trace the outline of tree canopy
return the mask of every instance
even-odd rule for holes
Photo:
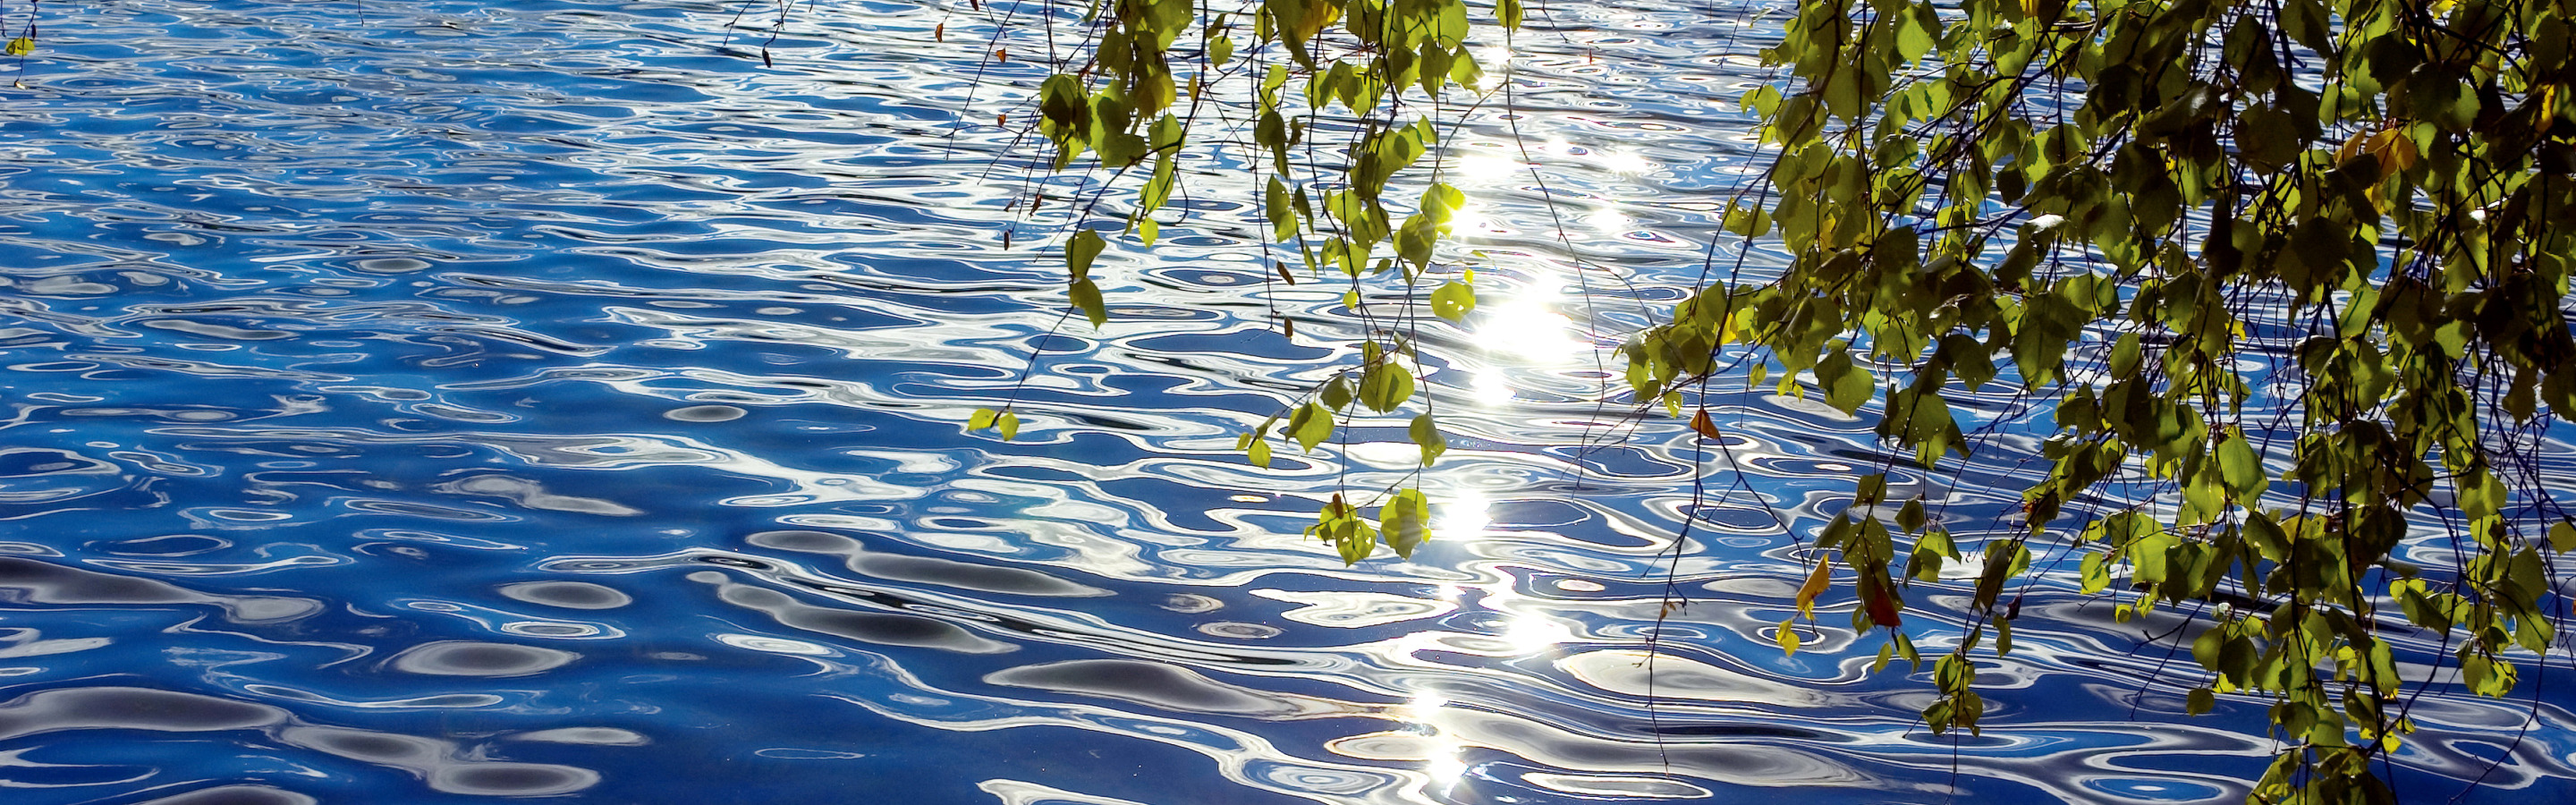
[[[2552,652],[2565,607],[2555,592],[2576,524],[2543,475],[2552,420],[2576,419],[2576,351],[2565,300],[2576,247],[2576,1],[2482,0],[1814,0],[1797,4],[1765,58],[1780,78],[1742,95],[1774,160],[1725,206],[1725,230],[1792,255],[1785,271],[1700,286],[1625,344],[1627,392],[1713,438],[1723,434],[1702,403],[1722,374],[1874,416],[1890,459],[1857,477],[1850,508],[1813,538],[1825,552],[1796,596],[1802,612],[1840,586],[1856,597],[1852,627],[1888,635],[1878,661],[1932,662],[1939,698],[1921,713],[1932,730],[1981,728],[1976,667],[2007,651],[2036,546],[2074,545],[2084,591],[2117,597],[2119,617],[2175,606],[2196,614],[2194,713],[2229,695],[2264,700],[2284,748],[2251,793],[2253,802],[2389,802],[2370,766],[2401,747],[2423,670],[2402,671],[2391,638],[2432,636],[2465,688],[2493,697],[2516,690],[2516,654]],[[1405,415],[1426,467],[1446,448],[1411,328],[1474,308],[1472,273],[1434,256],[1463,195],[1442,179],[1442,134],[1491,90],[1470,41],[1520,26],[1519,0],[1265,0],[1228,7],[1177,0],[1096,0],[1083,23],[1084,48],[1035,91],[1034,108],[1058,170],[1085,164],[1136,176],[1124,232],[1079,228],[1062,240],[1071,305],[1098,326],[1108,310],[1090,270],[1109,236],[1151,245],[1178,181],[1174,156],[1189,144],[1245,136],[1263,157],[1255,184],[1270,231],[1313,273],[1340,276],[1356,310],[1370,287],[1402,291],[1347,367],[1239,441],[1250,462],[1266,465],[1275,448],[1312,449],[1354,415]],[[1998,383],[2037,403],[2045,470],[2022,479],[2023,521],[1965,546],[1926,512],[1938,502],[1888,482],[1890,470],[1939,472],[1979,446],[1948,400]],[[1384,546],[1406,556],[1425,538],[1426,497],[1410,488],[1331,498],[1309,531],[1354,563]],[[1905,623],[1905,592],[1959,561],[1978,567],[1965,623]],[[1917,652],[1921,629],[1953,633],[1937,658]],[[1250,120],[1222,114],[1221,92],[1251,100]],[[2439,545],[2456,560],[2422,565],[2415,544]],[[974,426],[1017,427],[1006,410],[979,412]]]

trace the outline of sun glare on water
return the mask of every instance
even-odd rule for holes
[[[1487,499],[1475,493],[1463,493],[1435,509],[1432,531],[1436,540],[1462,540],[1482,536],[1491,525]]]
[[[1494,352],[1545,365],[1553,365],[1571,361],[1583,352],[1584,347],[1575,337],[1575,327],[1572,321],[1556,309],[1563,293],[1556,282],[1541,281],[1511,294],[1482,313],[1482,321],[1477,330],[1478,341]]]

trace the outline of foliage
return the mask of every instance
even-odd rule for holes
[[[1988,546],[1967,635],[1936,676],[1943,697],[1924,713],[1933,728],[1977,725],[1971,654],[1986,629],[2010,635],[2004,591],[2029,569],[2029,543],[2059,522],[2080,529],[2085,590],[2104,591],[2121,574],[2135,591],[2120,613],[2233,600],[2192,643],[2208,682],[2190,698],[2197,711],[2223,692],[2265,696],[2287,749],[2255,788],[2256,801],[2386,800],[2367,766],[2411,728],[2381,609],[2453,642],[2465,686],[2498,697],[2515,686],[2511,647],[2546,653],[2554,636],[2549,553],[2576,535],[2531,468],[2544,411],[2576,417],[2576,345],[2561,311],[2576,243],[2576,120],[2566,3],[2183,2],[1969,3],[1950,13],[1927,3],[1806,3],[1770,58],[1791,66],[1795,91],[1758,90],[1745,99],[1782,155],[1768,176],[1774,202],[1729,211],[1738,234],[1775,233],[1797,258],[1782,278],[1757,287],[1707,287],[1629,347],[1641,397],[1704,380],[1727,350],[1754,350],[1792,372],[1809,370],[1837,408],[1883,407],[1878,434],[1929,468],[1966,446],[1943,391],[2009,381],[2056,400],[2049,470],[2024,492],[2028,530]],[[1915,537],[1914,579],[1952,553],[1920,512],[1923,497],[1888,502],[1879,475],[1862,478],[1854,510],[1819,539],[1855,571],[1863,599],[1894,586],[1895,534]],[[2433,503],[2465,562],[2437,577],[2392,556]],[[2173,502],[2163,508],[2107,502],[2096,489],[2123,471],[2156,478]],[[1902,502],[1893,533],[1866,511]],[[1894,626],[1869,605],[1854,620]],[[2099,363],[2069,361],[2101,345]]]
[[[1342,3],[1329,0],[1271,0],[1230,12],[1206,12],[1188,0],[1117,0],[1092,6],[1087,61],[1064,65],[1036,91],[1037,127],[1055,148],[1050,164],[1061,171],[1090,156],[1104,170],[1148,170],[1124,216],[1124,233],[1149,247],[1159,238],[1161,212],[1180,183],[1177,155],[1194,132],[1224,125],[1226,91],[1253,102],[1251,171],[1274,239],[1292,245],[1306,275],[1336,274],[1345,283],[1344,304],[1375,325],[1359,352],[1363,360],[1309,389],[1305,400],[1272,416],[1238,442],[1251,463],[1267,467],[1276,442],[1311,452],[1357,416],[1394,415],[1422,400],[1405,429],[1428,467],[1449,445],[1416,378],[1424,372],[1412,332],[1425,310],[1438,319],[1461,322],[1476,306],[1472,271],[1436,265],[1431,254],[1465,199],[1460,191],[1432,177],[1407,211],[1395,208],[1389,182],[1439,147],[1440,97],[1474,89],[1484,73],[1470,49],[1468,7],[1459,0]],[[1353,563],[1368,558],[1382,545],[1407,558],[1424,537],[1427,501],[1418,488],[1384,489],[1372,507],[1334,496],[1308,531]],[[1065,240],[1068,302],[1096,327],[1106,324],[1109,310],[1091,270],[1107,243],[1099,229],[1081,228]],[[1017,420],[1009,411],[978,411],[969,428]],[[1370,303],[1382,285],[1402,300],[1392,311]],[[1505,26],[1517,25],[1518,5],[1507,1],[1500,10]],[[1296,276],[1282,263],[1277,274],[1292,285]],[[1361,515],[1376,507],[1379,526]]]
[[[1978,729],[1984,703],[1970,687],[1981,658],[2005,653],[2037,548],[2074,543],[2086,593],[2117,590],[2119,617],[2179,606],[2209,618],[2190,645],[2204,675],[2187,700],[2200,713],[2225,694],[2264,700],[2284,748],[2251,795],[2256,802],[2388,801],[2368,765],[2400,747],[2411,702],[2389,640],[2426,633],[2441,640],[2467,689],[2501,697],[2516,687],[2515,650],[2545,653],[2554,645],[2556,554],[2576,547],[2576,524],[2541,485],[2536,457],[2549,418],[2576,419],[2576,344],[2563,311],[2576,240],[2576,3],[2569,0],[1961,0],[1814,0],[1797,5],[1780,44],[1762,54],[1786,76],[1743,97],[1777,156],[1764,183],[1728,206],[1726,229],[1795,256],[1777,278],[1704,286],[1624,346],[1634,398],[1682,410],[1728,365],[1778,372],[1783,394],[1811,385],[1836,409],[1878,413],[1877,435],[1903,455],[1857,480],[1853,505],[1817,537],[1842,569],[1819,563],[1796,595],[1803,614],[1845,576],[1858,630],[1888,629],[1882,657],[1923,661],[1903,627],[1903,591],[1964,557],[1923,494],[1893,495],[1887,474],[1905,461],[1934,472],[1975,447],[1948,400],[1998,383],[2048,402],[2047,470],[2024,489],[2025,527],[1982,544],[1971,617],[1933,669],[1940,696],[1922,715],[1933,730]],[[1126,217],[1128,234],[1150,246],[1177,179],[1173,155],[1213,119],[1199,113],[1222,80],[1247,84],[1263,210],[1310,272],[1338,272],[1356,309],[1373,281],[1404,292],[1351,366],[1241,440],[1251,461],[1266,465],[1274,435],[1310,451],[1356,413],[1396,414],[1416,398],[1420,360],[1404,330],[1422,308],[1454,320],[1474,305],[1472,288],[1431,256],[1461,198],[1432,166],[1408,212],[1393,180],[1439,148],[1444,99],[1472,97],[1484,68],[1469,52],[1470,10],[1457,0],[1272,0],[1216,12],[1184,0],[1098,0],[1087,62],[1066,65],[1040,88],[1037,107],[1060,169],[1088,156],[1114,171],[1151,166]],[[1386,493],[1376,527],[1337,494],[1310,531],[1356,563],[1382,542],[1407,556],[1421,537],[1419,492]],[[1071,301],[1097,326],[1107,310],[1088,273],[1104,238],[1086,229],[1067,240]],[[2461,559],[2430,570],[2399,559],[2412,538],[2446,543]],[[1429,464],[1445,446],[1426,398],[1410,430]],[[1520,4],[1501,0],[1489,25],[1516,29]],[[2141,481],[2158,492],[2145,501],[2109,488]],[[1693,430],[1719,432],[1702,410]]]

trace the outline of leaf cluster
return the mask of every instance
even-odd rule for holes
[[[2565,43],[2576,4],[2354,0],[2091,2],[1975,0],[1806,3],[1769,57],[1791,80],[1745,97],[1779,154],[1762,197],[1730,208],[1726,225],[1740,237],[1775,237],[1795,258],[1777,279],[1706,287],[1628,345],[1631,387],[1643,399],[1705,382],[1735,352],[1811,380],[1842,411],[1880,410],[1879,435],[1927,470],[1968,449],[1948,398],[1998,382],[2053,402],[2046,471],[2023,490],[2024,529],[1989,541],[1964,638],[1934,672],[1942,697],[1923,713],[1932,728],[1974,727],[1982,703],[1964,684],[1985,630],[2008,652],[2008,590],[2027,583],[2029,546],[2063,522],[2080,553],[2085,592],[2125,588],[2117,614],[2228,603],[2191,644],[2207,681],[2188,697],[2197,712],[2223,694],[2262,697],[2287,747],[2253,793],[2263,803],[2387,799],[2368,765],[2411,727],[2387,632],[2419,629],[2444,639],[2470,690],[2502,696],[2514,686],[2509,650],[2546,651],[2552,642],[2551,555],[2576,534],[2532,467],[2544,420],[2576,418],[2576,347],[2563,312],[2576,225],[2576,70]],[[1871,474],[1819,545],[1840,550],[1866,603],[1896,580],[1892,526],[1915,542],[1912,579],[1930,581],[1957,550],[1909,498],[1894,524],[1879,520],[1885,476]],[[2466,560],[2435,574],[2397,557],[2421,538],[2444,540]],[[2144,499],[2108,488],[2141,478],[2157,492]],[[1865,605],[1854,625],[1894,625]]]

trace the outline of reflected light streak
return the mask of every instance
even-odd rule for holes
[[[1460,755],[1462,744],[1454,740],[1444,739],[1439,742],[1440,748],[1425,763],[1424,770],[1442,795],[1448,794],[1462,778],[1467,769]]]
[[[1425,738],[1424,771],[1433,786],[1443,795],[1448,794],[1464,776],[1467,768],[1460,756],[1464,743],[1446,734],[1435,722],[1447,703],[1441,694],[1426,691],[1417,694],[1407,703],[1408,719],[1415,724]]]
[[[1600,154],[1599,159],[1604,169],[1617,174],[1634,176],[1649,173],[1656,167],[1654,163],[1634,153],[1623,151],[1606,151]]]
[[[1443,541],[1482,537],[1491,524],[1488,512],[1489,504],[1480,494],[1464,493],[1441,506],[1433,527],[1435,538]],[[1444,595],[1454,595],[1452,588],[1444,586]]]
[[[1562,295],[1558,292],[1536,290],[1543,287],[1552,287],[1553,283],[1535,283],[1490,308],[1477,332],[1479,340],[1495,350],[1546,363],[1560,363],[1570,361],[1579,356],[1585,347],[1574,339],[1574,325],[1570,319],[1554,310],[1552,303]]]
[[[1447,704],[1445,697],[1436,692],[1425,691],[1417,694],[1407,702],[1408,720],[1424,725],[1429,726],[1440,709]]]
[[[1492,231],[1492,223],[1483,212],[1480,205],[1473,201],[1469,201],[1456,209],[1452,210],[1450,224],[1453,234],[1460,237]]]
[[[1603,207],[1594,210],[1586,216],[1585,222],[1601,234],[1616,235],[1628,231],[1634,222],[1632,218],[1614,208]]]
[[[1500,636],[1510,647],[1513,654],[1524,655],[1541,653],[1561,643],[1570,641],[1572,634],[1568,628],[1554,619],[1543,616],[1523,613],[1511,613]]]
[[[1489,42],[1478,48],[1475,58],[1483,73],[1475,88],[1481,91],[1485,88],[1494,85],[1508,69],[1508,63],[1513,55],[1511,48],[1500,42]]]
[[[1462,156],[1455,161],[1455,171],[1463,182],[1491,184],[1508,181],[1525,167],[1520,161],[1498,153],[1481,153]]]

